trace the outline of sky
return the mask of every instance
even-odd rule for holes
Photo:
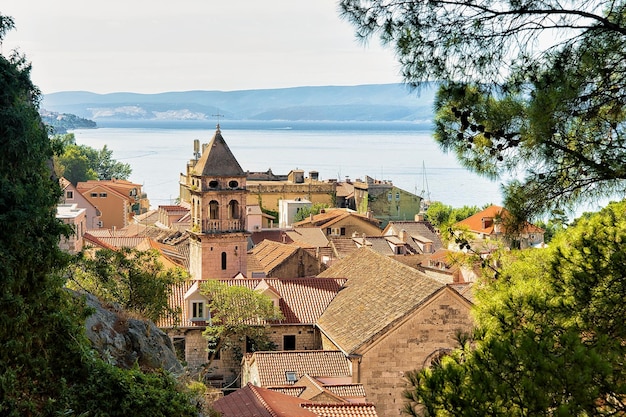
[[[61,91],[89,91],[99,93],[120,92],[156,93],[168,91],[215,90],[225,91],[306,86],[380,84],[402,82],[398,64],[391,49],[380,45],[377,38],[364,44],[356,38],[353,26],[339,16],[337,0],[90,0],[1,0],[0,14],[14,17],[15,29],[7,33],[0,50],[6,55],[17,47],[32,64],[31,80],[46,94]]]

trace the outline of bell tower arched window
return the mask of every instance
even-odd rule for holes
[[[239,209],[239,205],[238,201],[234,200],[229,201],[228,210],[228,218],[231,219],[239,219],[240,215]]]
[[[209,219],[219,219],[219,204],[217,201],[213,200],[209,202]]]

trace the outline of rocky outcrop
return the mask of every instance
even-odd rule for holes
[[[170,338],[156,326],[153,322],[130,317],[128,313],[115,304],[105,304],[91,294],[78,294],[85,297],[87,306],[96,310],[86,319],[86,333],[94,348],[103,359],[116,366],[127,369],[133,367],[136,362],[142,370],[164,369],[176,375],[183,374],[183,368],[175,354]]]

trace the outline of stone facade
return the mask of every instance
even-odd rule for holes
[[[332,207],[335,205],[335,198],[336,182],[325,182],[306,179],[304,183],[297,183],[289,181],[248,181],[247,187],[249,192],[247,199],[247,204],[252,205],[260,205],[262,208],[278,212],[281,200],[307,200],[314,204],[319,203],[326,204]]]
[[[236,276],[240,272],[245,272],[247,263],[247,249],[245,239],[245,235],[239,234],[215,234],[207,235],[191,233],[189,242],[190,258],[190,274],[195,279],[230,278]]]
[[[394,186],[392,182],[388,181],[380,181],[367,177],[366,182],[354,182],[354,194],[356,210],[362,214],[371,212],[375,218],[380,219],[383,228],[390,221],[412,220],[421,210],[421,197]]]
[[[457,347],[456,335],[460,332],[469,333],[473,327],[469,312],[469,303],[452,289],[446,289],[418,309],[412,314],[367,346],[360,348],[358,354],[351,354],[353,382],[364,384],[368,400],[375,404],[378,413],[382,416],[400,416],[404,403],[402,392],[408,387],[404,378],[405,372],[426,367],[430,357]],[[328,338],[322,337],[323,350],[336,350],[337,348]]]
[[[207,341],[202,335],[203,329],[183,329],[178,328],[166,330],[169,336],[180,360],[184,362],[190,375],[204,370],[208,363]],[[321,348],[321,337],[319,331],[311,325],[271,325],[267,331],[270,341],[274,343],[278,350],[284,350],[286,346],[292,350],[316,350]],[[240,381],[232,382],[237,379],[241,369],[241,363],[231,350],[221,351],[218,358],[213,360],[208,369],[207,382],[218,388],[222,388],[228,384],[238,388]],[[241,344],[241,352],[245,354],[245,342]],[[288,346],[291,339],[295,345]],[[292,338],[286,340],[285,336]]]

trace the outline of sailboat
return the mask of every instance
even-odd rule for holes
[[[420,212],[425,213],[428,209],[431,203],[431,199],[426,173],[425,164],[423,160],[422,179],[422,190],[420,194],[421,199],[420,204]]]

